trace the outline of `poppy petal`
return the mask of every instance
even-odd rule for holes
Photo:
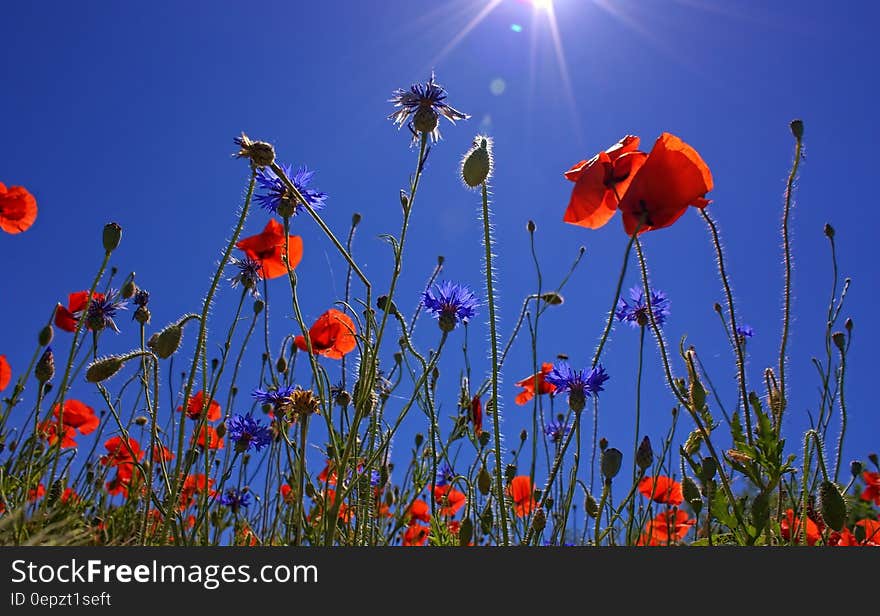
[[[8,386],[11,379],[11,368],[7,360],[5,355],[0,355],[0,391],[4,390]]]
[[[28,230],[33,224],[37,216],[37,206],[35,198],[24,188],[20,186],[13,186],[8,189],[4,184],[0,183],[0,229],[11,234],[17,234]]]

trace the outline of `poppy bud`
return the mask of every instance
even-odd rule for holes
[[[38,341],[40,346],[48,346],[51,342],[54,336],[54,330],[51,325],[47,325],[41,329],[38,336]]]
[[[835,232],[835,230],[831,224],[827,223],[824,226],[824,234],[829,238],[834,238]]]
[[[483,495],[488,495],[491,489],[491,476],[487,469],[483,466],[480,471],[478,475],[477,482],[479,491]]]
[[[597,518],[599,513],[599,507],[597,502],[590,492],[587,491],[584,502],[584,508],[587,514],[592,518]]]
[[[135,418],[134,423],[139,426],[145,426],[148,422],[149,421],[147,417],[143,416],[139,416]]]
[[[226,435],[227,431],[226,423],[225,422],[221,422],[216,428],[216,432],[217,436],[221,439]]]
[[[845,526],[847,515],[846,502],[835,484],[829,481],[823,481],[820,485],[819,494],[822,518],[829,527],[836,531],[840,531]]]
[[[480,432],[479,441],[481,448],[485,448],[488,444],[490,440],[491,436],[490,432],[484,431]]]
[[[46,496],[48,505],[51,505],[57,501],[60,497],[63,491],[64,485],[64,480],[60,478],[51,484]]]
[[[868,458],[877,468],[878,464],[878,457],[876,453],[872,453],[868,455]]]
[[[696,454],[699,450],[702,442],[702,434],[698,429],[691,432],[683,446],[685,452],[690,455]]]
[[[602,452],[600,467],[602,473],[609,482],[619,473],[622,464],[623,454],[618,449],[610,448]]]
[[[121,289],[120,294],[123,298],[127,299],[131,299],[137,291],[138,289],[134,281],[133,276],[126,281]]]
[[[278,372],[284,374],[287,370],[287,362],[283,355],[280,355],[276,363],[276,368]]]
[[[599,442],[600,450],[603,451],[607,448],[608,444],[608,440],[605,437],[601,438]]]
[[[527,231],[530,233],[534,233],[536,229],[536,225],[534,221],[532,220],[528,220],[527,225]]]
[[[491,175],[493,166],[492,145],[492,141],[489,137],[478,135],[474,140],[472,147],[465,155],[462,161],[461,168],[461,172],[463,180],[467,186],[474,188],[486,182]]]
[[[711,481],[714,477],[717,471],[717,465],[713,458],[705,458],[701,461],[699,477],[704,483]]]
[[[559,294],[555,292],[544,293],[541,297],[543,301],[550,305],[560,305],[564,302],[564,298]]]
[[[171,324],[161,331],[152,335],[147,344],[150,348],[159,358],[164,359],[168,358],[176,352],[180,345],[182,337],[182,327],[176,324]]]
[[[528,436],[527,430],[523,429],[522,431],[521,429],[520,438],[521,442],[525,442],[527,440],[527,436]]]
[[[116,222],[112,222],[105,225],[102,238],[103,242],[103,246],[107,254],[113,252],[120,244],[122,232],[122,229]]]
[[[516,475],[518,470],[517,465],[513,464],[508,464],[505,468],[505,478],[507,482],[511,482]]]
[[[847,331],[851,333],[853,328],[853,322],[851,318],[847,318],[845,322],[845,327]]]
[[[842,354],[845,349],[845,335],[841,332],[837,331],[832,334],[832,339],[835,345]]]
[[[431,106],[420,106],[413,116],[413,127],[418,133],[428,134],[432,133],[437,127],[439,121],[439,117],[436,111]]]
[[[357,227],[360,222],[361,222],[362,218],[361,214],[356,212],[352,215],[352,219],[351,226],[353,227]]]
[[[645,436],[637,450],[635,460],[637,465],[641,470],[645,470],[653,464],[654,457],[650,441],[648,436]]]
[[[717,302],[715,302],[713,306],[714,311],[719,314],[723,313],[722,312],[722,308],[721,305]]]
[[[438,255],[437,260],[438,267],[439,267],[443,265],[445,261],[445,257],[442,255]]]
[[[46,348],[34,369],[35,376],[40,383],[45,383],[53,378],[55,371],[54,355],[50,346]]]
[[[399,194],[401,206],[405,211],[409,205],[409,197],[405,191],[401,189]]]
[[[385,311],[389,311],[393,315],[399,314],[397,308],[393,300],[389,303],[387,296],[384,295],[377,298],[377,306],[380,310]]]
[[[798,140],[800,140],[803,138],[804,130],[804,125],[803,121],[799,119],[794,119],[790,124],[790,128],[794,137]]]
[[[263,310],[265,306],[264,302],[261,300],[256,300],[253,305],[253,311],[255,315],[260,314]]]
[[[264,167],[272,165],[275,159],[275,153],[272,145],[261,141],[252,141],[243,131],[240,137],[233,140],[240,148],[239,152],[234,155],[237,158],[249,158],[255,167]]]
[[[134,313],[133,317],[139,324],[144,325],[149,324],[151,317],[151,313],[149,309],[145,306],[139,306]]]
[[[470,517],[462,519],[459,529],[459,546],[468,546],[471,542],[473,535],[473,523]]]
[[[544,529],[546,525],[546,515],[541,507],[539,507],[534,511],[534,516],[532,522],[532,527],[535,533],[541,533]]]
[[[424,441],[424,435],[421,433],[416,433],[414,441],[417,448],[421,446]]]
[[[294,215],[296,208],[296,204],[295,199],[288,194],[285,193],[280,199],[278,204],[277,211],[278,215],[283,219],[287,219]]]
[[[697,512],[702,506],[702,496],[694,480],[687,476],[684,476],[682,480],[682,490],[684,498]]]
[[[115,375],[124,365],[126,358],[118,356],[110,356],[93,361],[88,367],[86,371],[86,380],[91,383],[99,383]]]
[[[857,477],[862,473],[863,469],[863,464],[857,460],[853,460],[850,465],[850,470],[853,477]]]

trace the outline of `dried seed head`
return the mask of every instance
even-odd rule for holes
[[[273,146],[268,143],[260,141],[252,141],[246,134],[242,132],[241,136],[233,140],[240,147],[239,152],[233,155],[236,158],[249,158],[253,166],[260,168],[269,166],[275,161],[275,154]]]
[[[318,398],[316,398],[311,390],[307,390],[296,388],[290,395],[289,419],[294,420],[297,418],[303,418],[311,415],[320,413],[320,406]]]

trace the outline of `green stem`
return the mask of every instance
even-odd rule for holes
[[[801,136],[796,135],[796,141],[793,165],[788,178],[786,186],[782,228],[785,273],[784,290],[783,326],[780,345],[779,360],[779,365],[781,404],[784,408],[786,401],[786,350],[790,324],[792,260],[789,233],[789,223],[794,184],[802,155],[803,144]]]
[[[642,381],[644,348],[645,330],[645,326],[640,326],[640,332],[638,362],[638,368],[636,388],[636,403],[635,436],[633,454],[632,472],[633,484],[635,486],[637,478],[637,468],[636,459],[639,448],[641,385]],[[635,513],[635,500],[633,499],[630,504],[629,511],[629,518],[627,526],[626,542],[627,546],[632,544],[632,529]]]

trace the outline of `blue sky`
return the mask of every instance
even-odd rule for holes
[[[249,170],[231,157],[233,137],[242,131],[275,144],[280,160],[317,169],[314,185],[329,194],[324,217],[344,237],[353,211],[363,214],[355,256],[379,290],[387,285],[391,255],[378,234],[399,232],[398,194],[414,165],[407,134],[388,122],[390,92],[436,73],[453,106],[473,116],[455,126],[442,123],[443,140],[432,150],[416,206],[397,302],[408,313],[439,255],[446,256],[445,276],[483,289],[477,193],[465,191],[456,175],[459,158],[479,131],[495,139],[496,171],[492,185],[502,334],[510,331],[524,296],[535,289],[525,223],[532,218],[545,281],[554,285],[583,245],[588,253],[564,293],[566,302],[542,320],[541,360],[565,352],[577,366],[588,363],[602,328],[626,241],[619,218],[595,232],[560,222],[572,188],[561,173],[629,133],[641,136],[646,149],[663,130],[674,133],[699,150],[716,179],[710,211],[720,224],[740,314],[757,332],[749,347],[749,374],[755,388],[765,366],[775,365],[780,331],[782,264],[778,231],[784,186],[794,147],[787,123],[797,116],[805,121],[806,158],[799,178],[792,224],[795,258],[793,326],[790,347],[791,399],[785,422],[791,452],[818,404],[817,377],[809,358],[823,353],[823,326],[832,275],[823,224],[834,224],[842,273],[854,279],[844,313],[856,322],[846,384],[851,428],[844,462],[877,449],[878,422],[872,388],[876,262],[872,257],[875,162],[869,148],[879,140],[872,26],[880,9],[867,1],[834,8],[826,2],[557,0],[554,8],[566,71],[561,70],[546,14],[516,0],[504,0],[444,54],[486,3],[482,0],[285,3],[281,2],[7,3],[3,8],[0,182],[28,187],[37,197],[40,217],[28,233],[0,237],[4,279],[0,312],[0,348],[16,372],[27,363],[41,322],[67,293],[87,287],[101,259],[100,228],[111,219],[124,227],[123,243],[112,262],[150,291],[156,327],[199,308],[215,263],[235,220]],[[693,210],[671,228],[645,235],[653,282],[669,294],[673,312],[665,331],[673,345],[683,335],[697,347],[729,407],[736,396],[733,358],[711,306],[723,300],[709,238]],[[617,326],[603,361],[612,377],[603,395],[600,433],[625,452],[631,447],[637,332]],[[308,219],[293,221],[306,246],[299,272],[306,321],[311,322],[343,294],[345,265]],[[643,405],[643,430],[659,441],[668,423],[672,400],[650,346]],[[516,344],[504,376],[505,424],[510,444],[531,415],[513,404],[514,382],[530,374],[530,347],[525,337]],[[459,362],[454,352],[444,360],[445,415],[453,415]],[[238,293],[224,289],[213,314],[215,340],[224,332]],[[273,340],[294,329],[287,304],[274,304]],[[123,331],[107,350],[126,350],[136,345],[136,327],[123,315]],[[435,344],[435,326],[425,319],[416,335],[423,348]],[[269,214],[254,210],[245,233],[259,233]],[[469,339],[483,341],[483,310]],[[98,396],[79,383],[83,399],[98,405]],[[472,358],[476,375],[489,366],[478,354]],[[282,298],[286,282],[277,279],[269,291]],[[253,344],[249,356],[256,365],[260,348]],[[626,286],[637,284],[633,268]]]

